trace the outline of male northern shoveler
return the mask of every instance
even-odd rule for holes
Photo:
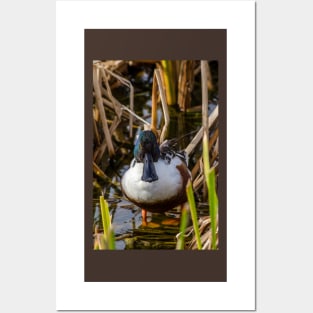
[[[143,223],[146,224],[146,210],[152,212],[165,212],[187,201],[185,188],[187,183],[191,176],[186,163],[186,157],[184,153],[178,153],[173,151],[169,146],[166,141],[159,147],[155,134],[149,130],[141,132],[134,148],[134,158],[131,163],[129,168],[125,173],[122,178],[121,184],[124,195],[132,202],[143,209],[142,213]]]

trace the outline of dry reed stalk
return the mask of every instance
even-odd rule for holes
[[[110,133],[111,137],[119,125],[121,121],[122,111],[120,107],[116,102],[114,97],[113,96],[110,85],[109,84],[108,78],[103,68],[100,68],[100,72],[102,76],[102,78],[106,86],[108,94],[110,99],[113,104],[115,115],[113,122],[111,124],[110,129]]]
[[[195,165],[194,166],[191,171],[192,181],[194,180],[196,176],[200,169],[200,166],[201,156],[197,161]]]
[[[200,237],[202,245],[202,251],[207,246],[206,241],[207,243],[208,237],[210,237],[209,232],[210,231],[209,228],[211,220],[210,217],[200,217],[198,221],[199,226],[199,230],[201,237]],[[188,249],[195,250],[197,250],[197,244],[195,236],[194,236],[192,240],[189,243]]]
[[[156,130],[157,128],[157,102],[158,98],[157,91],[157,83],[156,74],[155,71],[153,76],[152,91],[152,95],[151,99],[152,101],[151,108],[152,106],[151,117],[151,129]]]
[[[217,140],[219,135],[219,131],[220,130],[216,129],[215,130],[211,136],[211,138],[209,140],[209,151],[210,151],[212,147]]]
[[[202,116],[203,136],[203,140],[207,141],[209,137],[209,130],[211,125],[210,124],[208,117],[208,105],[209,101],[208,84],[208,62],[203,60],[201,60],[201,80],[202,102]],[[206,180],[204,180],[203,187],[203,197],[206,198],[209,196],[208,191],[209,186],[207,184]],[[208,153],[208,158],[207,160],[208,166],[210,169],[210,153]]]
[[[108,61],[100,62],[97,64],[103,67],[103,68],[108,69],[114,72],[124,72],[125,69],[126,71],[128,64],[128,62],[123,60],[106,60]]]
[[[193,75],[195,76],[199,74],[201,70],[201,64],[197,66],[194,70]]]
[[[187,147],[183,150],[188,154],[186,155],[190,155],[191,153],[195,148],[198,144],[202,138],[203,134],[203,125],[198,132],[194,137]]]
[[[118,104],[121,108],[123,113],[126,112],[128,113],[127,117],[128,119],[130,114],[131,115],[135,118],[141,122],[145,125],[150,125],[150,123],[145,120],[129,109],[129,108],[122,104],[116,99],[115,100],[115,104]],[[102,98],[103,104],[111,109],[113,109],[113,104],[108,100],[104,98]],[[106,91],[105,92],[106,94]]]
[[[93,119],[93,128],[95,136],[95,137],[97,144],[98,145],[102,144],[101,143],[100,140],[100,136],[97,128],[97,124],[95,119]]]
[[[192,174],[192,179],[194,191],[197,191],[202,185],[204,181],[203,161],[203,159],[201,156],[197,161],[197,162],[191,172]],[[211,158],[211,163],[213,164],[210,168],[215,170],[216,174],[218,173],[218,163],[216,162],[215,161],[218,155],[218,150],[219,149],[215,150],[214,151]]]
[[[160,143],[162,143],[164,141],[167,134],[170,121],[169,113],[167,103],[166,97],[163,85],[163,83],[160,70],[156,68],[155,73],[156,77],[159,89],[159,90],[161,101],[164,117],[164,124],[160,137]]]
[[[107,90],[103,88],[102,89],[102,94],[108,98],[112,98],[114,102],[115,103],[113,103],[107,99],[103,98],[103,101],[104,105],[113,110],[114,110],[115,106],[117,106],[118,105],[122,112],[123,115],[124,113],[124,111],[128,113],[127,118],[130,118],[130,115],[141,121],[142,123],[150,125],[149,124],[149,123],[140,117],[135,113],[133,112],[133,108],[131,108],[131,109],[126,106],[122,104],[111,94],[111,97],[109,94]],[[133,99],[131,102],[131,107],[133,107]]]
[[[102,67],[99,67],[100,72],[101,76],[102,79],[106,87],[107,93],[108,96],[110,100],[113,105],[114,109],[117,114],[118,110],[118,107],[113,96],[109,82],[109,80],[107,76],[107,74]]]
[[[204,183],[202,160],[201,156],[197,161],[191,172],[192,175],[193,187],[196,192]],[[215,129],[209,141],[209,147],[210,151],[213,148],[211,164],[215,161],[218,155],[218,150],[215,143],[219,142],[218,141],[218,133],[219,135],[218,129]],[[185,148],[185,152],[190,155],[202,139],[203,135],[203,127],[201,127],[197,134],[194,137],[187,147]],[[218,105],[210,115],[208,119],[208,125],[212,126],[215,122],[218,116]],[[216,165],[212,167],[216,168]]]
[[[201,235],[202,250],[212,250],[212,235],[211,222],[211,218],[210,216],[200,217],[198,222],[199,224],[199,231]],[[194,236],[193,239],[189,242],[188,249],[191,250],[197,250],[197,246],[196,239]],[[216,237],[217,236],[216,241],[217,247],[219,242],[218,233],[218,229],[217,227]],[[218,222],[218,216],[217,218],[217,224]]]
[[[193,190],[196,191],[203,185],[204,180],[204,176],[202,172],[201,171],[195,179],[194,178],[193,185]]]
[[[218,116],[219,112],[218,106],[216,106],[209,116],[208,121],[209,128],[211,128],[214,123],[216,120]]]
[[[201,140],[202,139],[204,127],[202,126],[187,147],[184,149],[187,154],[190,155],[195,148]],[[212,113],[210,115],[207,119],[208,120],[207,125],[208,125],[212,126],[216,120],[218,116],[218,106],[216,106]]]
[[[112,137],[112,135],[115,130],[118,126],[121,121],[121,118],[122,112],[119,106],[115,103],[108,80],[107,76],[102,67],[98,64],[96,65],[99,70],[100,90],[102,90],[102,86],[101,81],[103,81],[104,82],[107,89],[108,95],[111,100],[112,101],[115,113],[115,117],[111,125],[109,130],[110,134],[110,140]],[[106,146],[106,142],[103,142],[96,150],[93,157],[94,161],[99,162],[101,159],[104,153]],[[108,121],[106,118],[106,122],[108,123]],[[101,93],[101,97],[102,99],[102,95]]]
[[[134,111],[134,88],[130,81],[123,77],[119,75],[118,75],[111,71],[107,69],[106,71],[111,75],[117,79],[124,85],[130,89],[130,110],[133,111]],[[130,115],[129,118],[129,135],[132,139],[133,135],[133,115]],[[114,97],[114,102],[115,104],[116,100]]]
[[[201,60],[201,77],[202,97],[202,120],[203,132],[206,133],[207,137],[209,137],[209,131],[208,112],[208,93],[207,82],[208,80],[206,67],[207,63],[207,61]]]
[[[104,141],[100,146],[96,147],[96,148],[93,154],[93,161],[95,162],[99,162],[99,158],[98,157],[99,155],[103,155],[104,152],[106,148],[106,145]]]
[[[160,61],[162,71],[163,81],[165,87],[166,93],[166,97],[168,105],[175,105],[176,103],[176,66],[175,61],[167,60],[161,60],[161,63]]]
[[[106,178],[106,176],[102,170],[100,168],[94,161],[93,164],[93,172],[98,176],[102,178]]]
[[[211,72],[210,67],[208,62],[206,62],[206,66],[205,67],[207,74],[207,87],[209,92],[213,90],[214,88]]]
[[[180,62],[180,69],[178,81],[178,99],[177,101],[179,106],[181,110],[185,112],[190,106],[191,100],[191,92],[193,88],[194,77],[193,72],[194,65],[194,61],[188,60],[184,60]]]
[[[105,136],[105,141],[108,147],[109,155],[111,158],[115,153],[114,149],[109,130],[108,126],[105,112],[102,101],[102,98],[99,79],[100,77],[99,69],[95,65],[93,68],[93,85],[95,93],[96,99],[96,105],[99,111],[100,115],[101,122],[103,127],[103,131]],[[103,143],[102,146],[103,148]]]

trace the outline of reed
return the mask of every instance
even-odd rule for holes
[[[188,181],[186,188],[187,197],[190,209],[192,219],[193,223],[194,232],[196,239],[198,250],[200,250],[202,249],[202,245],[200,235],[198,224],[197,211],[194,196],[191,182],[189,179],[189,183]]]
[[[208,190],[209,206],[211,221],[212,243],[212,250],[217,250],[217,233],[218,211],[218,198],[216,192],[215,172],[214,168],[210,168],[209,153],[209,148],[208,139],[206,133],[204,133],[203,140],[203,155],[204,175],[205,179]]]
[[[191,60],[182,60],[181,62],[180,60],[180,65],[178,81],[178,91],[177,102],[179,106],[179,108],[183,111],[187,111],[188,108],[190,108],[191,100],[191,93],[193,89],[194,79],[194,65],[195,61]]]
[[[100,206],[103,229],[104,248],[111,250],[115,250],[115,239],[114,234],[112,229],[110,213],[109,214],[109,209],[107,201],[105,200],[103,196],[100,196]]]
[[[218,105],[208,117],[208,94],[209,90],[208,85],[211,80],[209,73],[208,61],[200,61],[201,78],[202,104],[202,126],[197,134],[186,148],[185,151],[189,153],[195,149],[195,148],[202,139],[202,155],[192,170],[193,186],[195,191],[199,189],[202,185],[203,193],[203,199],[208,198],[209,212],[209,216],[203,218],[198,221],[196,215],[196,210],[193,214],[193,209],[191,209],[194,227],[194,237],[189,245],[189,249],[196,249],[195,244],[199,250],[201,242],[203,245],[203,249],[209,249],[216,250],[218,245],[218,240],[217,236],[218,230],[218,200],[216,190],[215,169],[217,166],[216,162],[212,167],[210,163],[210,152],[213,148],[212,164],[218,154],[218,140],[219,132],[217,127],[214,131],[212,128],[218,116]],[[188,185],[189,189],[187,192],[188,201],[193,205],[193,190]],[[209,141],[209,133],[212,129],[212,132]],[[200,239],[199,228],[201,235]]]
[[[188,209],[186,205],[182,206],[181,214],[180,227],[180,231],[178,235],[177,236],[177,242],[176,249],[179,250],[184,250],[185,246],[185,236],[188,220]]]
[[[106,115],[104,108],[102,104],[102,99],[101,90],[99,86],[100,72],[99,68],[95,67],[94,65],[93,72],[93,85],[95,92],[96,100],[96,104],[100,114],[101,120],[102,125],[105,138],[104,140],[106,143],[108,147],[110,157],[112,157],[115,153],[115,152],[112,141],[111,136],[108,125]]]
[[[164,118],[164,124],[160,137],[160,143],[162,143],[165,139],[167,135],[170,122],[169,110],[168,109],[165,91],[163,87],[161,75],[160,70],[156,69],[155,72],[155,76],[159,87],[159,91],[161,100],[162,107]]]
[[[167,104],[170,105],[175,105],[176,103],[176,76],[175,61],[166,60],[162,60],[161,62],[161,66],[163,74],[164,85],[166,92]]]

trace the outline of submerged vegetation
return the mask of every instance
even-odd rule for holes
[[[218,143],[219,134],[218,123],[218,73],[217,62],[188,60],[176,61],[164,60],[160,61],[145,60],[141,61],[93,61],[93,94],[94,98],[93,115],[93,124],[94,138],[93,142],[94,230],[94,249],[191,249],[214,250],[218,249],[218,198],[217,194],[219,154]],[[148,226],[141,225],[140,208],[125,200],[121,192],[120,179],[130,163],[136,135],[140,129],[153,129],[159,137],[159,143],[169,140],[178,150],[182,150],[188,155],[191,178],[186,189],[188,202],[180,208],[169,211],[165,217],[157,214],[150,215]],[[126,219],[118,213],[124,210]]]

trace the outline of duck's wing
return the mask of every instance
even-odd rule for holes
[[[177,139],[172,139],[170,140],[165,140],[160,146],[160,156],[161,158],[169,163],[171,162],[171,161],[174,157],[178,157],[188,165],[188,156],[185,150],[177,151],[176,147],[177,145]]]

